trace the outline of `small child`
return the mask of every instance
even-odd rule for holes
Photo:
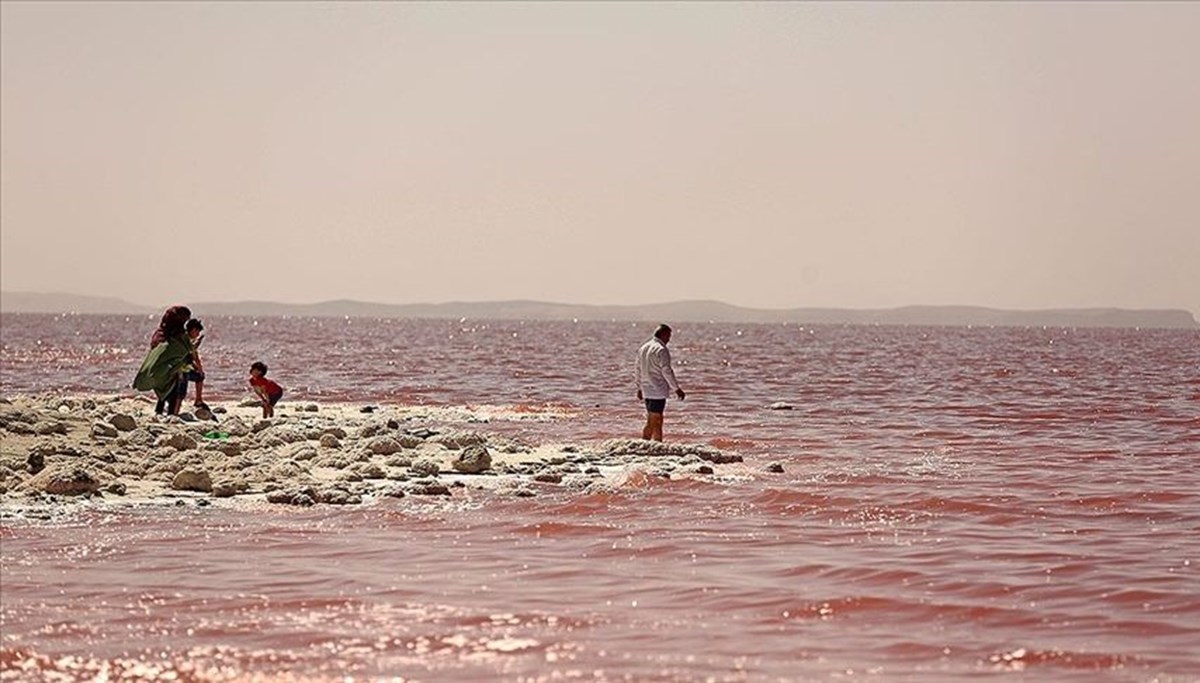
[[[201,409],[208,410],[208,406],[203,402],[203,391],[205,376],[199,350],[203,337],[204,326],[199,319],[192,318],[187,323],[185,328],[192,346],[192,350],[187,360],[190,365],[191,369],[185,372],[179,382],[179,398],[180,403],[186,397],[188,380],[195,384],[196,392],[194,407]]]
[[[283,396],[283,388],[275,382],[266,378],[268,367],[259,360],[250,366],[250,373],[249,384],[262,402],[263,412],[263,417],[268,418],[274,416],[274,407]]]

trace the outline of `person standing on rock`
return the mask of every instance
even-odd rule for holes
[[[191,317],[191,310],[185,306],[171,306],[163,315],[158,328],[152,336],[149,351],[133,382],[133,388],[144,391],[153,390],[157,397],[156,414],[166,413],[172,415],[178,414],[181,399],[177,390],[181,374],[188,362],[188,357],[192,351],[192,344],[184,328]]]
[[[654,336],[639,348],[635,368],[635,377],[637,384],[637,398],[644,401],[647,413],[647,420],[641,437],[646,440],[662,441],[664,413],[667,400],[672,390],[680,400],[684,400],[686,395],[677,382],[672,365],[671,357],[667,345],[671,338],[672,330],[667,324],[660,324],[656,329]]]

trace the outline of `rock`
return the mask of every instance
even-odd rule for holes
[[[473,445],[466,448],[453,460],[452,465],[456,471],[471,474],[477,474],[486,470],[490,469],[492,460],[488,451],[485,447],[477,445]]]
[[[782,473],[785,471],[783,465],[779,463],[775,462],[776,463],[771,463],[765,466],[764,471],[771,473]]]
[[[124,482],[118,481],[113,481],[107,485],[104,490],[110,493],[120,496],[126,495],[127,491],[127,486]]]
[[[331,433],[327,433],[320,437],[320,445],[324,448],[336,449],[341,448],[341,444],[337,436]]]
[[[315,403],[310,403],[303,406],[302,410],[306,412],[314,412],[314,413],[319,411],[319,405]]]
[[[424,440],[437,435],[439,432],[426,428],[416,428],[406,429],[405,433],[419,439]]]
[[[431,496],[450,496],[451,494],[448,487],[438,482],[428,481],[418,481],[409,484],[408,490],[412,495]]]
[[[403,487],[397,486],[393,486],[381,492],[383,496],[397,498],[402,498],[407,495]]]
[[[197,446],[197,440],[186,433],[178,432],[167,437],[160,439],[157,444],[159,446],[165,446],[173,448],[178,451],[194,450]]]
[[[231,497],[240,493],[246,492],[250,488],[246,482],[241,480],[221,479],[212,485],[211,496],[220,498],[225,497]]]
[[[177,490],[208,492],[213,491],[213,486],[210,474],[205,470],[200,468],[190,467],[182,470],[175,474],[171,482],[171,488]]]
[[[413,460],[411,457],[403,456],[391,456],[385,460],[385,465],[392,467],[402,467],[407,468],[411,467]]]
[[[348,435],[345,429],[338,427],[329,427],[321,430],[321,435],[332,435],[341,440],[346,439]]]
[[[312,460],[318,456],[318,450],[309,444],[299,444],[285,452],[285,457],[298,461]]]
[[[109,423],[101,422],[95,422],[92,426],[92,434],[94,437],[105,438],[116,438],[119,434],[118,429]]]
[[[223,422],[222,429],[232,436],[239,437],[244,437],[251,433],[250,427],[237,417],[233,417]]]
[[[359,412],[368,414],[373,413],[378,410],[377,406],[370,405],[361,407]]]
[[[703,474],[710,475],[714,473],[714,469],[709,465],[702,465],[696,468],[696,474]]]
[[[30,474],[36,475],[43,471],[45,467],[45,457],[42,453],[35,450],[35,451],[29,453],[27,459],[27,469]]]
[[[181,421],[185,423],[193,423],[197,421],[197,419],[192,413],[186,412],[180,412],[176,417]]]
[[[563,476],[561,473],[555,472],[541,472],[534,475],[533,480],[539,482],[556,484],[561,483]]]
[[[259,398],[249,397],[244,399],[238,403],[238,407],[246,408],[251,407],[259,407],[262,405],[262,401]]]
[[[50,422],[46,421],[36,423],[33,429],[34,433],[40,435],[49,435],[56,434],[65,435],[69,432],[66,424],[61,422]]]
[[[381,466],[375,463],[367,463],[360,466],[355,470],[363,479],[382,479],[386,478],[386,472]]]
[[[372,437],[367,443],[366,446],[367,451],[373,454],[386,456],[395,454],[403,450],[403,446],[400,441],[392,436],[385,436]]]
[[[229,411],[223,406],[216,406],[218,407],[212,408],[212,412],[215,414],[225,414]]]
[[[100,483],[91,473],[80,467],[61,467],[47,469],[26,481],[24,485],[27,489],[39,491],[52,495],[61,495],[72,496],[93,493],[99,489]]]
[[[440,471],[440,466],[436,461],[428,458],[423,458],[411,464],[410,469],[412,474],[420,476],[428,476],[437,477]]]
[[[333,488],[322,491],[320,502],[333,505],[338,505],[361,504],[363,500],[361,496],[339,488]]]
[[[794,410],[794,406],[785,402],[779,401],[766,406],[766,410],[785,411],[789,411]]]
[[[488,442],[486,435],[473,431],[453,431],[428,439],[431,443],[440,443],[446,448],[452,450],[456,450],[464,448],[471,445],[484,445]]]
[[[271,503],[301,506],[310,506],[315,504],[319,497],[315,489],[311,487],[304,487],[300,488],[296,488],[278,489],[267,494],[267,501]]]
[[[251,432],[255,433],[259,433],[271,427],[273,424],[272,420],[268,418],[264,418],[257,421],[251,428]]]
[[[203,421],[216,421],[216,418],[213,412],[208,408],[203,406],[195,407],[194,414],[197,419]]]
[[[117,413],[109,417],[109,423],[120,432],[130,432],[135,430],[137,426],[135,419],[131,416],[126,414]]]

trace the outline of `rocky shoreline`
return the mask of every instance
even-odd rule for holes
[[[633,472],[668,478],[715,476],[719,467],[743,461],[741,456],[703,444],[657,443],[633,439],[617,439],[591,444],[531,444],[476,429],[487,420],[471,409],[294,403],[269,420],[261,418],[257,404],[213,403],[213,419],[201,420],[190,414],[166,418],[154,415],[151,401],[137,396],[45,396],[0,397],[0,514],[9,515],[73,502],[162,503],[212,505],[357,505],[388,497],[461,495],[465,490],[486,490],[500,496],[528,497],[554,491],[592,493],[612,489]]]

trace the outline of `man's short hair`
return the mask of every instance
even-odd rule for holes
[[[189,332],[193,330],[203,331],[204,327],[201,320],[195,318],[191,318],[186,324],[185,329]]]
[[[661,339],[666,335],[669,335],[671,332],[671,327],[666,324],[659,324],[654,333],[654,337]]]

